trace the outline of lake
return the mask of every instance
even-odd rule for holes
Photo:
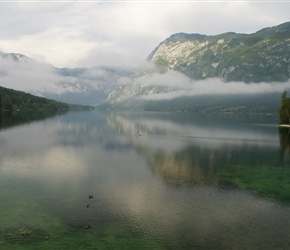
[[[72,112],[43,119],[23,119],[2,119],[0,130],[0,249],[158,249],[290,249],[290,133],[288,128],[278,128],[278,119],[274,116],[255,116],[216,114],[133,112],[114,112],[100,113],[92,110],[91,112]]]

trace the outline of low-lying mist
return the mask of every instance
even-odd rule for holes
[[[17,61],[12,58],[0,58],[0,85],[7,88],[18,90],[45,97],[58,98],[59,101],[66,101],[63,97],[69,93],[75,94],[69,97],[73,103],[83,104],[81,100],[85,100],[93,105],[102,102],[109,94],[113,90],[119,86],[128,87],[129,91],[123,93],[126,98],[136,98],[142,101],[169,101],[173,99],[206,96],[220,96],[220,98],[226,96],[241,96],[276,94],[280,96],[284,90],[290,90],[290,81],[285,82],[259,83],[225,82],[220,79],[214,78],[199,80],[193,80],[181,73],[174,71],[169,71],[165,73],[156,73],[153,66],[149,63],[139,70],[132,70],[109,67],[104,67],[64,69],[58,69],[49,64],[35,61],[25,57],[22,61]],[[87,97],[89,92],[90,98]],[[128,92],[130,93],[127,97]]]
[[[54,72],[54,68],[49,64],[37,62],[27,58],[20,62],[16,61],[11,58],[5,58],[4,60],[0,58],[0,80],[1,86],[12,89],[31,93],[37,95],[42,95],[43,92],[48,92],[59,93],[63,90],[55,84],[58,80],[57,76]]]
[[[284,82],[283,83],[279,82],[265,83],[267,82],[257,83],[231,82],[225,82],[220,79],[216,78],[212,78],[201,80],[193,80],[178,72],[174,71],[170,71],[164,74],[156,74],[149,75],[145,77],[139,78],[134,80],[134,84],[145,87],[156,87],[162,88],[166,91],[160,93],[152,91],[150,94],[140,96],[140,98],[148,100],[168,100],[181,97],[185,97],[207,95],[249,95],[277,93],[281,93],[282,94],[284,90],[290,89],[290,81]]]

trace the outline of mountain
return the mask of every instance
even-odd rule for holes
[[[27,62],[31,60],[32,59],[30,59],[26,56],[21,54],[15,53],[4,53],[0,51],[0,57],[2,60],[9,59],[7,60],[12,60],[16,62]]]
[[[159,44],[152,52],[147,59],[153,66],[135,74],[127,84],[112,91],[105,102],[97,107],[101,109],[117,109],[173,111],[226,112],[276,113],[280,105],[280,98],[284,89],[289,89],[288,83],[290,76],[290,21],[277,26],[263,29],[253,34],[239,34],[232,32],[211,36],[196,34],[177,33],[171,36]]]
[[[290,22],[273,27],[265,28],[252,34],[240,34],[232,32],[216,35],[211,35],[178,33],[167,38],[157,46],[147,58],[147,62],[142,69],[134,70],[103,66],[99,66],[88,68],[58,68],[46,63],[33,60],[22,54],[0,52],[0,86],[12,89],[28,92],[32,94],[63,102],[86,105],[96,105],[98,109],[178,111],[221,112],[242,112],[261,113],[276,112],[279,108],[282,94],[285,89],[289,92],[290,64]]]
[[[110,92],[115,89],[120,79],[132,75],[132,70],[122,69],[114,67],[109,67],[101,66],[89,68],[57,68],[52,65],[34,60],[24,55],[15,53],[6,53],[0,52],[0,86],[21,91],[28,92],[32,94],[63,102],[74,104],[89,105],[95,105],[106,99]]]
[[[290,76],[290,22],[288,22],[277,26],[263,29],[253,34],[238,34],[231,32],[214,36],[210,36],[195,34],[177,33],[164,40],[146,59],[156,64],[160,71],[176,70],[184,74],[193,79],[203,79],[217,77],[222,79],[228,82],[232,81],[251,82],[262,82],[287,81]]]
[[[99,67],[85,68],[55,68],[55,73],[58,77],[59,81],[55,82],[56,86],[62,89],[61,93],[54,93],[44,92],[43,94],[47,97],[57,100],[69,103],[75,103],[85,105],[96,105],[103,101],[108,97],[110,92],[114,90],[118,85],[118,81],[123,78],[129,77],[133,74],[131,70],[117,68],[113,67],[103,66],[97,66]]]

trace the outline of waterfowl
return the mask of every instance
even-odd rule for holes
[[[92,195],[87,196],[90,198],[88,199],[91,199],[95,197]]]
[[[49,234],[43,238],[45,239],[43,240],[47,240],[50,239],[50,234]]]
[[[86,229],[90,229],[91,227],[91,225],[89,223],[88,225],[84,225],[83,228]]]
[[[20,234],[23,236],[29,236],[31,232],[29,231],[25,231]]]
[[[91,205],[87,204],[86,207],[89,207]]]

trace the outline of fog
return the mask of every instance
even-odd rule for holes
[[[59,81],[59,76],[56,75],[54,69],[51,65],[44,63],[34,61],[28,58],[24,58],[20,63],[11,58],[5,58],[4,60],[0,58],[0,76],[1,86],[12,89],[27,92],[29,92],[33,94],[42,96],[42,93],[46,92],[59,93],[63,91],[62,89],[58,87],[55,83]]]
[[[111,83],[110,78],[113,73],[101,68],[87,68],[65,69],[58,69],[47,63],[35,61],[26,57],[20,58],[18,61],[9,56],[5,58],[0,58],[0,82],[2,87],[30,93],[39,96],[44,96],[47,94],[61,94],[65,92],[84,92],[88,87],[98,88],[102,85],[103,86],[106,81]]]
[[[150,94],[141,96],[140,98],[148,100],[168,100],[184,96],[213,95],[226,95],[249,94],[258,94],[277,93],[281,93],[285,90],[290,89],[290,81],[284,82],[283,83],[279,82],[265,83],[266,82],[258,83],[230,82],[224,82],[223,80],[216,78],[210,78],[203,80],[193,80],[178,72],[174,71],[170,71],[164,74],[157,74],[157,73],[136,79],[131,81],[131,85],[138,85],[141,87],[162,87],[165,93],[154,93],[154,91],[150,92]]]
[[[109,67],[80,68],[70,69],[58,69],[49,64],[32,60],[26,57],[21,58],[19,62],[11,58],[7,57],[5,58],[0,58],[0,78],[1,86],[30,93],[39,96],[46,96],[46,94],[61,94],[66,92],[85,93],[93,88],[102,91],[107,94],[116,86],[126,86],[127,90],[131,93],[131,97],[137,96],[142,99],[149,100],[169,100],[180,97],[184,97],[204,95],[245,95],[258,94],[281,93],[285,90],[290,89],[290,81],[285,82],[261,83],[226,82],[217,78],[211,78],[203,80],[193,80],[181,73],[174,71],[169,71],[166,73],[156,73],[151,63],[144,63],[140,68],[135,71],[135,76],[133,77],[133,70]]]

